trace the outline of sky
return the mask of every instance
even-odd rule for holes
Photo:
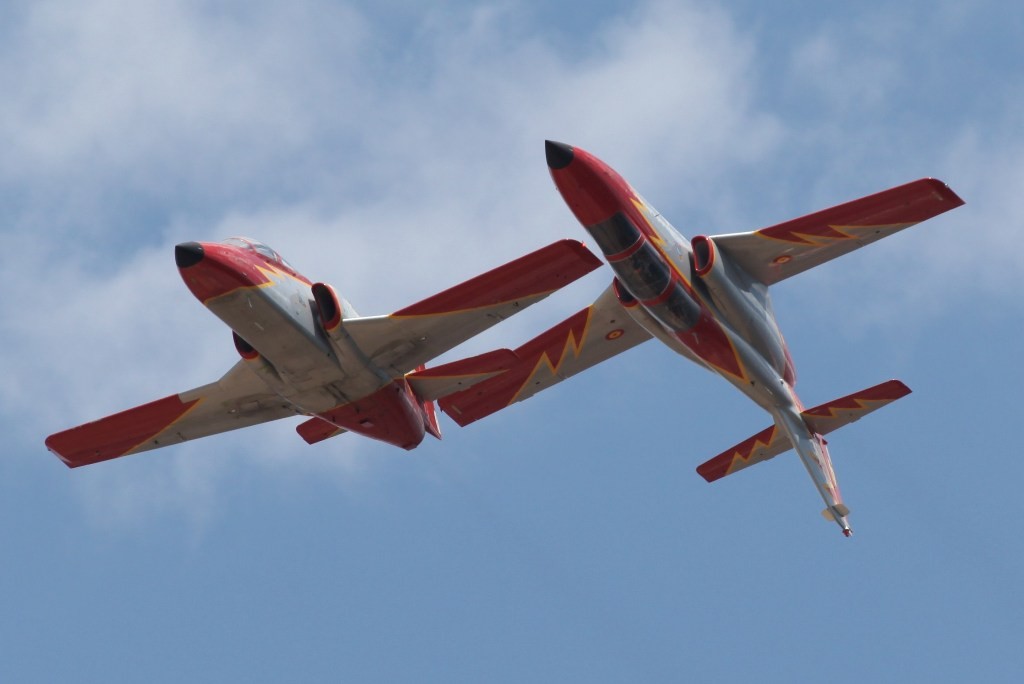
[[[1024,551],[1017,539],[1020,423],[1024,186],[1024,9],[997,1],[817,2],[602,0],[587,3],[354,1],[10,0],[0,4],[0,265],[5,279],[0,314],[0,681],[709,682],[1018,681],[1024,666]],[[407,452],[349,434],[307,447],[287,420],[71,471],[42,445],[49,433],[214,380],[237,360],[229,331],[191,296],[173,266],[175,243],[247,235],[272,245],[309,278],[329,282],[364,315],[385,314],[560,238],[587,238],[550,181],[543,155],[545,138],[581,146],[615,167],[686,236],[752,230],[921,177],[938,176],[966,200],[966,206],[773,287],[775,309],[797,365],[801,398],[810,406],[896,376],[915,393],[829,438],[855,537],[820,519],[818,495],[792,453],[709,486],[693,468],[769,424],[769,417],[726,383],[652,342],[466,429],[442,416],[444,437]],[[518,344],[593,301],[612,278],[606,266],[440,359]]]

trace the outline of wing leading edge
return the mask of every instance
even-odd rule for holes
[[[712,238],[718,247],[747,273],[765,285],[773,284],[964,204],[963,200],[943,182],[932,178],[925,178],[753,232],[718,235]]]

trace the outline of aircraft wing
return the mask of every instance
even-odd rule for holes
[[[610,286],[593,304],[514,350],[501,350],[469,359],[427,369],[410,376],[410,383],[427,380],[439,382],[458,380],[469,388],[441,397],[438,405],[458,424],[464,426],[535,394],[649,339],[652,335],[633,320],[617,300]]]
[[[396,377],[401,376],[542,299],[600,266],[602,262],[580,242],[568,239],[557,242],[386,316],[364,317],[343,321],[342,328],[375,365],[391,369]]]
[[[930,218],[962,205],[964,201],[938,179],[925,178],[795,219],[752,232],[719,235],[712,238],[717,246],[735,263],[758,281],[770,285]]]
[[[282,418],[296,413],[276,395],[270,393],[265,383],[241,360],[217,382],[164,398],[48,436],[46,446],[70,467],[78,467]]]

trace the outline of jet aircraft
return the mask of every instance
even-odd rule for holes
[[[230,238],[220,243],[186,242],[175,247],[175,259],[182,279],[197,299],[230,328],[240,360],[218,381],[51,435],[44,443],[71,468],[295,415],[308,416],[296,429],[309,444],[349,431],[407,449],[418,447],[426,433],[441,438],[433,401],[464,386],[443,379],[417,378],[415,371],[434,358],[600,266],[601,261],[580,243],[570,240],[557,242],[386,316],[361,317],[330,285],[308,281],[266,244],[243,238]],[[487,355],[470,361],[477,365],[487,362]]]
[[[794,448],[826,505],[823,516],[836,522],[847,537],[852,532],[824,435],[911,392],[904,384],[894,379],[807,410],[797,395],[794,364],[775,317],[768,289],[771,285],[963,204],[953,191],[937,179],[923,179],[757,231],[685,238],[614,170],[593,155],[577,147],[547,141],[546,158],[554,183],[578,220],[596,242],[615,274],[612,283],[591,305],[514,350],[498,350],[474,363],[429,368],[423,374],[440,379],[460,373],[464,388],[439,400],[442,410],[464,426],[534,394],[653,337],[691,361],[725,378],[771,415],[774,424],[696,468],[709,483]]]

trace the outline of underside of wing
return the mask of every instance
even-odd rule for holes
[[[460,378],[470,387],[439,399],[439,406],[457,423],[464,426],[535,394],[649,339],[651,335],[631,318],[615,297],[613,288],[609,287],[590,307],[584,309],[513,351],[491,356],[492,363],[469,364],[464,361],[428,369],[431,378]],[[487,354],[477,358],[486,360]]]
[[[296,413],[279,398],[268,391],[266,385],[241,361],[218,381],[180,394],[173,395],[88,423],[51,435],[46,440],[46,446],[70,467],[78,467],[290,416]]]
[[[770,285],[821,264],[918,223],[962,205],[964,201],[941,181],[929,178],[919,180],[754,232],[720,235],[712,237],[715,243],[729,259],[758,281]]]
[[[383,368],[390,368],[396,377],[407,373],[597,268],[602,263],[585,247],[575,240],[561,240],[387,316],[359,318],[342,322],[345,330],[370,361]]]

